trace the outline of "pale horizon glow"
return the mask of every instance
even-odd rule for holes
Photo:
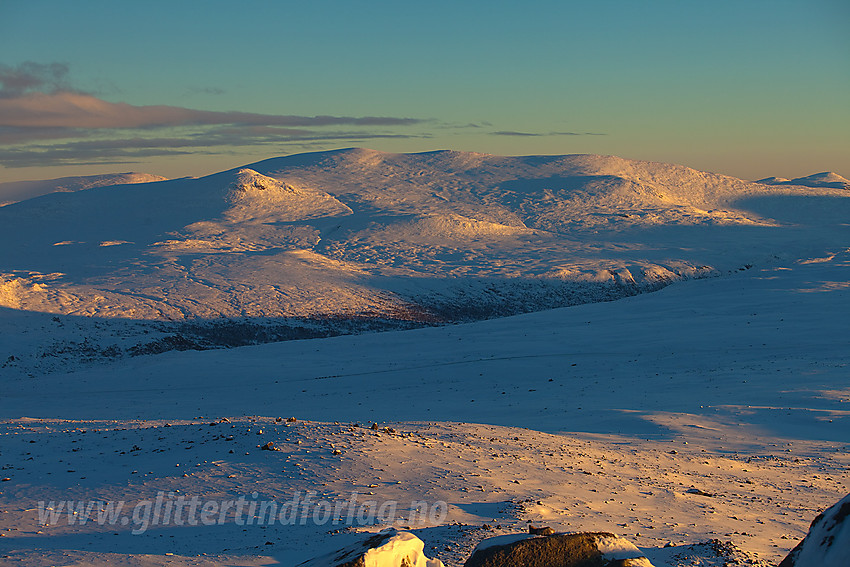
[[[524,5],[432,2],[427,4],[313,2],[309,3],[209,2],[201,12],[191,6],[154,1],[138,4],[91,1],[84,10],[65,2],[8,0],[0,9],[0,182],[133,171],[173,177],[202,176],[276,156],[349,147],[365,147],[388,152],[416,152],[445,149],[509,155],[590,153],[677,164],[752,180],[771,176],[795,178],[829,170],[850,178],[850,71],[850,41],[845,29],[850,7],[840,0],[723,2],[701,5],[662,0],[648,4],[609,0],[593,4],[539,1]]]

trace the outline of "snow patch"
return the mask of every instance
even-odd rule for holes
[[[651,563],[637,547],[626,539],[618,537],[602,536],[598,536],[596,540],[596,544],[604,559],[609,561],[630,559],[629,565],[635,567],[652,567]]]
[[[424,554],[424,542],[410,532],[398,532],[391,528],[370,537],[365,541],[311,560],[302,563],[297,567],[335,567],[341,564],[350,562],[365,567],[444,567],[441,560],[427,558]],[[364,546],[375,546],[365,550]]]

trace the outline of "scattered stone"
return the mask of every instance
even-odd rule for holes
[[[378,430],[378,428],[379,428],[377,423],[373,422],[370,428],[370,429],[374,430]]]
[[[276,451],[281,451],[282,449],[278,447],[272,442],[271,441],[261,446],[261,450]]]
[[[555,534],[555,530],[552,528],[547,526],[541,527],[536,527],[530,524],[528,527],[528,533],[535,535],[549,536]]]
[[[293,423],[297,421],[298,420],[294,417],[290,417],[286,419],[287,424],[288,423]]]
[[[706,492],[696,488],[691,488],[686,491],[686,493],[690,494],[694,494],[709,497],[714,497],[715,495],[711,493]]]

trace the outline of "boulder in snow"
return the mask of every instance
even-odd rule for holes
[[[486,539],[478,545],[463,567],[653,567],[642,552],[630,542],[611,533],[599,532],[586,532],[571,534],[557,534],[546,536],[541,536],[526,534],[513,534]]]
[[[435,559],[428,559],[423,553],[424,543],[411,532],[401,532],[390,528],[371,535],[360,542],[320,557],[302,563],[297,567],[444,567],[442,561]]]
[[[850,561],[850,493],[848,495],[815,518],[806,537],[798,544],[780,564],[779,567],[846,567]]]

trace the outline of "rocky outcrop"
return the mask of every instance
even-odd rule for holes
[[[588,532],[584,533],[543,535],[515,534],[495,537],[484,540],[476,548],[463,567],[653,567],[648,559],[630,542],[611,533],[599,532]]]

